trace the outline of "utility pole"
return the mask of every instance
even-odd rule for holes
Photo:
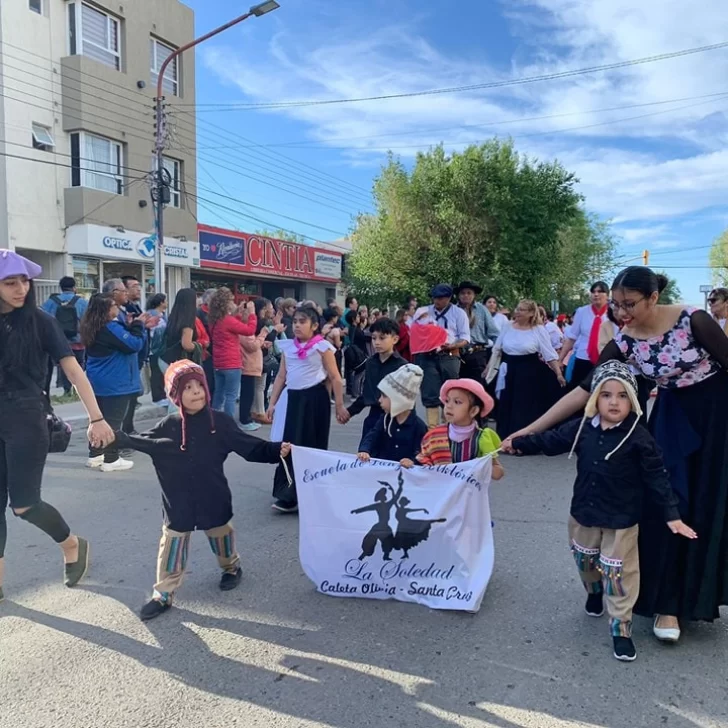
[[[155,254],[155,287],[157,293],[165,293],[164,246],[164,206],[170,202],[170,187],[171,181],[164,167],[164,152],[166,140],[166,130],[165,99],[163,95],[163,81],[167,67],[185,51],[190,49],[232,27],[252,16],[259,17],[279,8],[279,3],[275,0],[267,0],[251,7],[248,12],[176,49],[165,59],[158,73],[155,107],[156,111],[155,134],[155,155],[156,168],[153,173],[152,198],[154,204],[156,249]]]

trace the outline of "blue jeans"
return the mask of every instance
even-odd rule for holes
[[[213,398],[213,410],[222,411],[234,418],[236,405],[239,396],[241,381],[241,369],[215,369],[215,390]]]

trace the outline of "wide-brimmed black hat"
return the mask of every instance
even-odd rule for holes
[[[480,294],[483,292],[483,288],[475,283],[471,281],[463,281],[454,289],[454,294],[457,295],[463,290],[472,290],[476,294]]]

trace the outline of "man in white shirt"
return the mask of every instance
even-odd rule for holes
[[[459,378],[460,369],[460,350],[470,344],[470,324],[466,312],[452,304],[453,288],[446,284],[438,284],[431,292],[433,303],[429,306],[418,308],[413,317],[414,322],[425,324],[435,324],[447,331],[447,342],[435,351],[417,354],[416,364],[422,368],[424,374],[421,390],[423,403],[426,409],[427,423],[430,428],[440,425],[441,407],[439,396],[441,387],[446,381]]]
[[[560,362],[563,367],[570,352],[574,350],[575,363],[569,387],[573,389],[581,383],[590,373],[598,361],[599,355],[599,332],[602,323],[607,317],[609,287],[604,281],[597,281],[590,287],[591,304],[580,308],[575,312],[573,322],[565,331],[564,343],[560,352]]]

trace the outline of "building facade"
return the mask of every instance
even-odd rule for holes
[[[169,52],[194,38],[194,12],[178,0],[92,0],[1,0],[0,5],[0,247],[14,249],[44,267],[39,298],[44,297],[43,284],[54,291],[61,275],[73,275],[83,293],[98,290],[105,279],[132,274],[145,282],[146,293],[154,291],[154,216],[149,183],[154,164],[154,102],[158,70]],[[187,112],[195,102],[194,54],[189,52],[168,67],[163,84],[167,105],[175,121],[176,133],[164,162],[171,188],[171,200],[165,211],[165,256],[168,294],[190,283],[190,272],[199,262],[196,215],[195,116]]]
[[[192,285],[201,292],[208,288],[227,286],[233,291],[238,301],[261,296],[273,300],[279,297],[293,298],[299,301],[309,299],[324,305],[331,298],[341,299],[344,293],[341,281],[343,257],[341,253],[321,246],[316,247],[270,238],[260,235],[200,225],[198,231],[200,250],[200,268],[192,271]]]

